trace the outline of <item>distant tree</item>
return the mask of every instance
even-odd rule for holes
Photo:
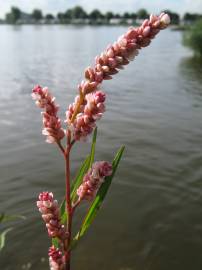
[[[81,7],[79,6],[74,7],[71,11],[71,17],[74,19],[83,19],[87,18],[87,14],[85,10]]]
[[[72,18],[72,9],[68,9],[64,14],[64,18],[67,20],[71,20]]]
[[[171,24],[179,24],[180,20],[180,17],[178,13],[173,12],[169,10],[165,10],[163,11],[169,15],[171,20]]]
[[[20,19],[21,15],[21,11],[20,9],[16,7],[12,7],[10,13],[7,13],[6,16],[6,21],[9,23],[15,23]]]
[[[57,15],[57,17],[60,21],[64,20],[65,16],[64,13],[59,12]]]
[[[187,30],[184,34],[183,39],[184,45],[190,48],[194,51],[196,55],[200,55],[202,58],[202,19],[197,21],[196,22],[189,30]]]
[[[130,19],[131,18],[129,13],[127,12],[126,11],[123,15],[123,18],[126,19]]]
[[[55,17],[51,14],[48,14],[45,16],[46,20],[53,20],[54,18]]]
[[[41,20],[43,17],[42,11],[38,9],[34,9],[32,13],[32,18],[37,21]]]
[[[121,18],[121,15],[117,13],[117,14],[114,15],[114,18],[119,19]]]
[[[97,9],[93,10],[89,15],[89,17],[92,21],[96,21],[100,19],[103,19],[104,18],[103,14],[98,10]]]
[[[130,19],[136,20],[137,16],[137,14],[135,13],[131,13],[130,17],[132,18]]]
[[[109,11],[109,13],[108,11],[105,15],[106,20],[109,21],[113,18],[114,18],[114,14],[113,13]]]
[[[148,18],[149,15],[146,9],[140,9],[137,13],[137,18],[141,19],[145,19]]]
[[[188,12],[184,14],[183,19],[186,23],[186,21],[193,22],[201,18],[202,18],[202,15],[201,14],[193,13],[188,13]]]

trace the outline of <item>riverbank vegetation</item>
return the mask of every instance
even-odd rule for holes
[[[107,25],[116,25],[123,24],[132,25],[141,24],[148,16],[149,12],[143,8],[135,12],[125,12],[121,14],[109,11],[103,14],[99,9],[95,9],[90,12],[85,11],[85,9],[79,6],[74,7],[63,12],[60,12],[55,15],[49,13],[44,15],[41,9],[34,9],[31,13],[27,13],[23,11],[17,7],[11,7],[11,11],[7,13],[4,20],[0,20],[0,23],[11,24],[83,24],[100,25],[104,24]],[[185,25],[190,25],[198,19],[201,18],[202,20],[202,14],[196,14],[186,13],[182,16],[175,12],[168,10],[163,11],[170,15],[171,20],[171,24],[178,26]]]
[[[202,19],[199,20],[195,22],[197,23],[194,24],[184,33],[183,40],[184,45],[190,48],[194,51],[195,56],[198,56],[202,58]]]

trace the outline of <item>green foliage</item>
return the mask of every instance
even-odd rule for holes
[[[20,9],[16,7],[12,7],[10,13],[7,13],[6,16],[6,21],[9,23],[15,23],[20,19],[21,15],[21,11]]]
[[[37,21],[41,20],[43,17],[42,11],[39,9],[34,9],[32,13],[32,18]]]
[[[71,11],[71,18],[76,19],[83,19],[87,18],[87,14],[83,8],[79,6],[74,7]]]
[[[104,16],[103,15],[98,9],[93,10],[89,15],[89,17],[92,21],[96,21],[100,19],[103,19]]]
[[[51,14],[48,14],[45,16],[46,20],[53,20],[54,18],[55,17]]]
[[[7,215],[3,213],[4,214],[0,214],[0,223],[8,222],[13,221],[17,219],[21,219],[25,220],[27,218],[25,216],[19,215]]]
[[[123,15],[123,18],[126,19],[130,19],[131,17],[129,13],[127,12],[126,11]]]
[[[80,230],[76,236],[74,240],[76,242],[82,237],[89,227],[96,216],[104,200],[108,190],[112,182],[113,178],[114,177],[120,161],[125,147],[123,146],[122,146],[117,153],[112,163],[113,169],[112,175],[105,178],[105,181],[101,186],[97,194],[88,211],[82,223]]]
[[[194,22],[199,19],[202,19],[202,15],[201,14],[193,13],[188,13],[188,12],[184,14],[183,19],[185,22],[193,23]]]
[[[183,40],[184,45],[192,49],[196,55],[198,55],[202,56],[202,19],[200,20],[199,20],[188,30],[184,33]]]
[[[6,215],[3,213],[1,214],[0,215],[0,224],[2,223],[9,222],[13,221],[17,219],[27,219],[23,216],[19,215]],[[4,230],[0,233],[0,251],[4,248],[5,244],[6,238],[7,233],[11,231],[13,228],[10,227]]]
[[[148,16],[147,10],[145,9],[140,9],[137,13],[137,18],[140,19],[146,19]]]
[[[110,19],[114,18],[114,14],[113,13],[109,11],[109,13],[108,11],[105,15],[106,20],[109,21],[110,21]]]
[[[6,237],[7,233],[11,231],[12,229],[13,228],[9,228],[5,230],[1,233],[0,234],[0,251],[4,248],[5,244]]]
[[[168,14],[171,20],[171,24],[179,24],[180,20],[180,18],[179,14],[176,13],[171,11],[172,10],[166,10],[162,11]]]

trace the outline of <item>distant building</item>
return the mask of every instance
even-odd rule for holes
[[[90,20],[88,19],[83,19],[79,18],[77,19],[72,19],[71,22],[73,24],[89,24],[90,22]]]
[[[134,21],[133,19],[126,19],[126,24],[131,25],[135,22]]]
[[[109,22],[110,24],[117,25],[121,23],[122,19],[120,18],[111,18]]]

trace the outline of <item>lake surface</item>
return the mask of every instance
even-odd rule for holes
[[[111,160],[114,154],[121,145],[126,145],[126,151],[106,200],[96,220],[73,255],[72,270],[191,270],[202,270],[202,67],[201,63],[192,58],[192,53],[181,45],[182,33],[165,30],[160,33],[149,48],[143,49],[137,59],[111,81],[104,82],[103,87],[107,94],[107,111],[98,125],[98,141],[96,155],[96,160]],[[35,204],[39,192],[46,190],[52,191],[60,202],[64,194],[64,177],[62,157],[55,145],[47,145],[41,133],[41,116],[30,97],[32,87],[38,83],[49,87],[61,106],[60,115],[64,115],[67,105],[72,102],[77,90],[77,84],[82,80],[84,68],[93,62],[93,58],[127,29],[123,27],[87,27],[61,26],[5,26],[0,26],[0,128],[1,132],[0,149],[0,212],[25,215],[28,219],[12,223],[13,231],[8,234],[6,246],[0,255],[0,269],[5,270],[35,269],[42,270],[48,269],[47,252],[50,243],[44,226]],[[72,155],[72,176],[79,165],[88,153],[91,142],[78,144],[74,149]],[[74,220],[76,227],[86,208],[85,203],[78,212]]]

